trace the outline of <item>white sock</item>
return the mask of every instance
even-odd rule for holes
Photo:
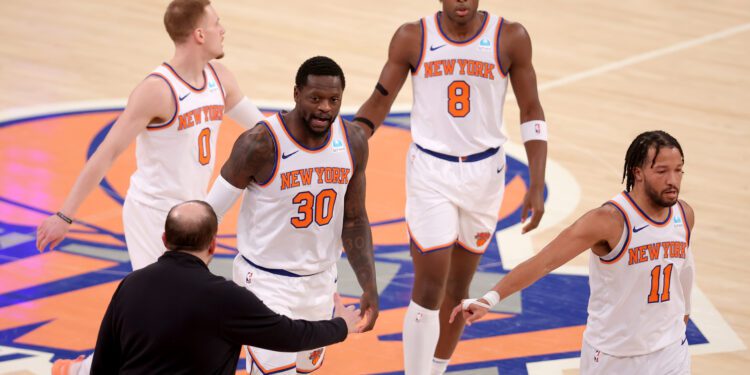
[[[450,360],[451,359],[442,359],[435,357],[434,357],[432,361],[432,366],[431,375],[442,375],[446,372],[448,364]]]
[[[410,301],[404,320],[403,337],[403,347],[405,371],[405,375],[424,375],[430,373],[432,365],[432,360],[439,336],[440,332],[439,315],[439,310],[430,310],[418,305],[414,301]]]
[[[76,363],[71,364],[69,372],[70,374],[83,375],[89,375],[92,364],[93,358],[93,353],[85,358],[82,362]]]

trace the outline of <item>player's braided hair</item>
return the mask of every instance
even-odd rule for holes
[[[307,82],[308,75],[325,76],[339,76],[343,90],[345,87],[345,79],[344,74],[340,66],[333,59],[323,56],[315,56],[305,61],[299,68],[295,80],[296,87],[302,88]]]
[[[678,141],[668,133],[660,130],[643,132],[637,136],[630,145],[626,153],[623,174],[623,182],[626,182],[626,191],[630,192],[634,182],[634,168],[642,166],[645,162],[648,154],[648,150],[652,147],[656,148],[653,161],[652,162],[652,167],[661,148],[666,147],[677,147],[684,161],[684,155],[681,147]]]

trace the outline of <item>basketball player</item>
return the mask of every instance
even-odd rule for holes
[[[248,129],[263,118],[262,114],[241,91],[235,78],[229,70],[214,60],[223,57],[223,40],[225,31],[216,12],[208,0],[173,0],[163,16],[166,30],[175,44],[175,53],[170,61],[159,66],[136,87],[130,96],[126,107],[102,143],[86,164],[68,196],[58,212],[44,220],[37,232],[37,247],[41,252],[49,245],[53,250],[66,235],[78,209],[85,199],[100,182],[117,158],[135,139],[137,169],[131,178],[123,209],[123,220],[126,240],[133,270],[139,269],[154,262],[165,250],[161,240],[160,229],[170,208],[183,200],[204,199],[214,167],[219,125],[222,121],[224,112]]]
[[[182,201],[205,198],[208,185],[214,166],[219,126],[225,112],[247,129],[264,118],[254,104],[242,93],[235,78],[229,70],[214,60],[223,57],[223,40],[225,31],[216,12],[208,0],[174,0],[168,6],[164,16],[165,27],[175,46],[174,55],[170,61],[159,66],[134,89],[123,112],[82,171],[59,211],[42,222],[37,232],[37,247],[41,252],[48,247],[53,250],[65,237],[78,209],[85,199],[100,182],[117,158],[135,139],[137,170],[132,176],[123,207],[124,232],[132,267],[135,271],[155,262],[165,249],[161,239],[161,231],[169,208]],[[60,373],[75,373],[88,374],[91,361],[89,356],[83,364],[62,360],[55,364]]]
[[[584,333],[581,354],[581,374],[685,374],[690,372],[690,361],[685,334],[690,308],[690,300],[694,274],[693,256],[690,247],[690,237],[695,220],[694,212],[686,202],[678,199],[683,171],[684,158],[681,146],[675,138],[663,131],[651,131],[640,134],[627,149],[623,174],[627,189],[600,207],[586,213],[534,256],[512,270],[489,292],[479,299],[469,299],[454,308],[451,318],[463,315],[468,325],[479,319],[500,300],[529,286],[537,280],[590,248],[590,294],[587,325]]]
[[[502,131],[504,101],[509,80],[512,84],[520,112],[521,131],[530,167],[530,185],[523,202],[522,221],[532,212],[531,221],[521,229],[524,233],[537,227],[543,213],[547,129],[537,92],[535,71],[532,64],[530,38],[522,25],[478,10],[478,0],[443,0],[442,11],[418,21],[401,25],[391,40],[389,55],[373,94],[360,109],[354,121],[374,132],[387,115],[409,72],[412,77],[414,96],[411,121],[412,144],[408,154],[406,220],[408,225],[415,276],[411,299],[405,318],[403,336],[405,369],[407,374],[443,374],[463,330],[463,324],[447,324],[452,307],[468,296],[468,289],[477,266],[495,231],[505,183],[505,154],[503,148],[506,138]]]
[[[341,68],[330,58],[317,56],[304,61],[297,72],[294,91],[295,107],[291,112],[273,115],[239,137],[207,199],[221,217],[246,189],[239,214],[237,235],[239,252],[234,262],[234,281],[250,290],[275,312],[299,319],[317,320],[330,319],[337,276],[336,262],[340,257],[342,246],[364,292],[360,300],[362,313],[366,315],[363,331],[372,329],[378,314],[378,294],[376,286],[371,231],[365,207],[365,170],[368,158],[367,136],[361,128],[344,122],[339,115],[345,80]],[[325,348],[296,353],[278,352],[248,347],[247,366],[251,374],[285,374],[308,373],[320,367],[325,356]]]

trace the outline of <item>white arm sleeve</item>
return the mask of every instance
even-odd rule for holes
[[[220,175],[218,176],[206,198],[206,201],[214,210],[220,222],[228,210],[233,206],[236,201],[243,193],[244,189],[240,189],[232,185]]]
[[[689,315],[691,310],[691,298],[692,288],[694,281],[694,261],[692,253],[692,249],[688,249],[686,262],[682,271],[680,275],[680,282],[683,290],[683,294],[685,302],[685,315]]]
[[[244,129],[249,129],[255,126],[258,122],[262,121],[264,117],[261,111],[257,107],[248,97],[245,97],[228,111],[225,113],[241,125]]]

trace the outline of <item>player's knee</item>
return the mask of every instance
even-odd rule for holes
[[[449,281],[445,291],[445,300],[449,301],[455,304],[459,303],[460,301],[469,297],[469,285],[457,285],[460,283],[451,282]]]
[[[443,299],[444,291],[444,285],[441,283],[424,283],[419,287],[415,287],[413,291],[413,300],[422,307],[429,309],[438,309]]]

